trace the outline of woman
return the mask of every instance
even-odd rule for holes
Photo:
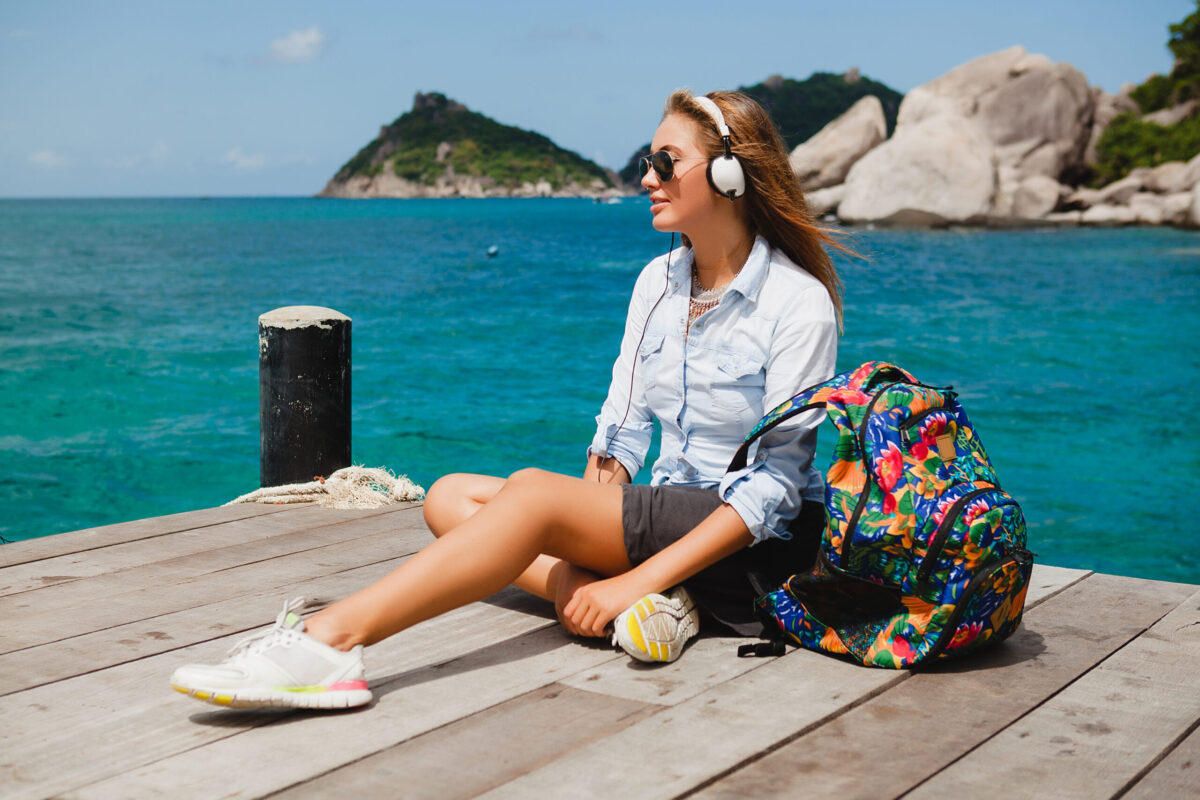
[[[682,90],[671,95],[642,170],[656,230],[682,233],[684,246],[648,264],[636,282],[620,353],[582,479],[528,468],[503,479],[476,475],[448,475],[432,485],[423,510],[436,540],[377,583],[307,618],[299,618],[300,601],[287,605],[274,627],[240,643],[222,665],[181,667],[172,677],[173,688],[202,700],[236,706],[346,707],[370,702],[361,648],[451,609],[482,599],[510,584],[552,601],[564,627],[575,635],[600,637],[615,629],[615,641],[639,661],[673,661],[699,627],[699,607],[738,633],[754,633],[752,571],[774,583],[811,564],[823,521],[821,477],[811,466],[817,416],[802,416],[766,435],[747,468],[725,475],[729,459],[761,415],[796,392],[833,375],[840,315],[840,281],[823,245],[844,249],[812,222],[776,131],[762,108],[743,94],[716,91],[704,99]],[[631,486],[649,448],[653,416],[661,420],[662,445],[650,486]]]

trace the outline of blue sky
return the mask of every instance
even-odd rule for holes
[[[106,2],[0,0],[0,197],[76,196],[308,195],[315,191],[384,125],[408,109],[416,91],[440,91],[499,121],[539,131],[560,144],[608,166],[619,167],[654,131],[665,95],[681,85],[703,91],[756,83],[772,73],[801,79],[816,71],[840,72],[855,65],[865,74],[905,92],[974,57],[1018,44],[1080,68],[1092,84],[1110,91],[1171,67],[1166,28],[1196,8],[1191,0],[1013,0],[1003,3],[945,0],[735,3],[698,1],[685,4],[529,2],[308,2],[117,0]]]

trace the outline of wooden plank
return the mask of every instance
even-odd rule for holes
[[[674,663],[654,665],[640,663],[630,658],[623,658],[599,666],[595,669],[564,678],[561,683],[567,686],[635,701],[660,705],[676,705],[710,688],[763,665],[760,659],[736,657],[737,647],[748,640],[740,637],[702,636],[688,646],[684,654]]]
[[[405,800],[452,800],[470,798],[554,760],[562,754],[612,734],[648,716],[661,707],[596,694],[555,684],[519,697],[390,748],[299,785],[272,797],[291,800],[304,798],[404,796]]]
[[[181,787],[157,790],[175,797],[218,795],[213,772],[221,772],[228,792],[236,792],[243,777],[264,769],[278,779],[278,771],[296,767],[313,776],[555,680],[561,672],[588,667],[612,652],[573,645],[545,615],[528,613],[529,597],[509,589],[488,602],[476,603],[410,629],[368,650],[367,667],[377,698],[369,711],[328,714],[279,711],[234,711],[207,706],[168,689],[170,671],[182,663],[218,661],[238,636],[226,637],[21,692],[0,698],[0,782],[7,800],[55,795],[113,777],[125,788],[113,790],[113,796],[148,795],[152,780],[141,786],[142,770],[156,771],[155,762],[179,756],[195,773],[190,790]],[[271,746],[254,751],[254,759],[234,764],[245,735],[263,725]],[[210,759],[194,748],[232,737],[237,740]],[[306,749],[333,746],[331,758],[298,765],[310,758]],[[538,600],[532,605],[544,612],[548,605]],[[270,784],[279,789],[295,781]],[[361,728],[364,734],[356,739],[352,732]]]
[[[189,557],[235,545],[245,545],[255,541],[273,538],[281,545],[278,537],[304,530],[325,527],[356,519],[394,513],[403,510],[398,506],[367,510],[339,511],[310,506],[267,516],[263,515],[99,548],[7,567],[0,571],[0,596],[17,594],[77,580],[136,569],[141,573],[158,572],[157,566],[165,561],[198,564],[201,560]],[[46,595],[40,595],[37,602],[43,602]]]
[[[916,786],[1049,698],[1138,635],[1194,592],[1196,587],[1099,575],[1094,575],[1029,610],[1021,629],[1000,647],[918,674],[812,732],[777,748],[698,793],[707,799],[800,793],[820,797],[897,796]],[[919,743],[919,751],[902,743]]]
[[[0,631],[0,653],[43,644],[181,610],[201,602],[221,600],[247,593],[247,587],[268,588],[330,574],[413,553],[430,540],[426,530],[403,530],[391,521],[396,515],[378,515],[270,540],[253,542],[171,562],[162,562],[153,569],[124,571],[137,574],[137,580],[126,574],[101,576],[0,599],[0,615],[7,619]],[[29,599],[37,595],[36,605]]]
[[[911,798],[943,798],[950,792],[973,797],[1002,786],[1006,798],[1034,798],[1043,796],[1047,785],[1062,787],[1058,795],[1086,798],[1115,796],[1194,728],[1200,713],[1200,592],[1195,593],[1147,631],[1023,718],[917,788]],[[1200,783],[1193,783],[1192,792],[1200,794]]]
[[[1122,795],[1122,800],[1161,800],[1165,798],[1189,797],[1200,793],[1200,721],[1198,721],[1184,740],[1175,747],[1158,763],[1134,784],[1127,794]]]
[[[679,796],[710,778],[800,732],[816,726],[907,677],[903,672],[866,669],[808,651],[794,651],[781,658],[752,660],[761,665],[595,743],[579,749],[488,792],[484,797],[520,799],[535,797],[582,798],[636,796],[640,798],[669,798]]]
[[[1026,597],[1026,607],[1030,608],[1093,574],[1092,571],[1051,566],[1038,563],[1034,565],[1029,586]]]
[[[282,598],[301,596],[309,598],[308,610],[315,610],[331,601],[348,595],[389,573],[406,558],[396,558],[327,576],[275,586],[216,602],[207,603],[86,634],[0,655],[0,696],[217,638],[244,632],[269,624]]]
[[[281,790],[539,688],[555,683],[559,678],[616,657],[610,648],[582,646],[568,639],[557,626],[539,619],[542,629],[468,652],[451,661],[430,662],[374,680],[376,700],[366,713],[290,715],[274,724],[246,726],[238,712],[226,710],[191,716],[192,722],[211,727],[198,730],[193,723],[190,742],[179,736],[185,726],[172,726],[176,732],[172,754],[139,755],[143,767],[111,769],[110,778],[86,785],[73,783],[72,798],[127,798],[136,797],[209,798],[217,796],[256,797]],[[201,742],[213,730],[219,732],[208,743]],[[404,646],[389,640],[391,652]]]
[[[731,658],[721,672],[749,668],[739,676],[714,685],[704,684],[702,676],[691,676],[702,683],[700,693],[670,687],[658,700],[678,703],[670,714],[661,714],[594,745],[586,747],[492,792],[493,796],[515,798],[564,794],[571,797],[619,796],[635,785],[639,796],[672,797],[690,789],[773,746],[855,706],[876,693],[908,679],[911,673],[867,669],[804,650],[773,660]],[[1027,608],[1035,608],[1060,588],[1080,580],[1083,571],[1036,568]],[[598,672],[609,678],[604,690],[626,697],[645,699],[654,695],[614,686],[619,666],[636,677],[640,673],[623,662],[565,679],[563,683],[591,689],[597,684],[586,679]],[[696,655],[706,667],[718,658],[716,645],[709,659],[701,639],[676,663],[683,666]]]
[[[252,504],[240,504],[235,506],[224,506],[126,522],[7,543],[0,546],[0,567],[60,556],[181,531],[202,528],[251,517],[278,513],[295,507]]]

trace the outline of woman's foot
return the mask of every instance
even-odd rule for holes
[[[320,709],[336,709],[365,705],[373,699],[365,677],[361,645],[344,652],[333,648],[304,633],[304,619],[297,613],[304,605],[303,597],[286,602],[273,627],[239,641],[219,665],[192,664],[178,668],[171,677],[172,688],[202,701],[230,707],[278,707]]]
[[[653,593],[645,596],[615,619],[613,642],[635,659],[645,662],[672,662],[680,656],[687,642],[699,633],[699,612],[689,593],[682,585],[664,594]]]

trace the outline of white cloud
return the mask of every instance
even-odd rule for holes
[[[311,61],[318,57],[324,50],[327,40],[327,36],[318,25],[304,30],[294,30],[286,36],[273,40],[270,45],[270,61],[289,63]]]
[[[149,150],[142,153],[123,156],[115,159],[105,160],[104,165],[125,169],[135,168],[147,164],[156,165],[164,162],[168,153],[168,148],[166,144],[160,141]]]
[[[248,154],[243,152],[240,146],[233,146],[225,155],[221,161],[231,164],[235,169],[242,170],[255,170],[263,168],[266,163],[266,157],[262,154]]]
[[[62,168],[68,165],[68,160],[60,156],[49,150],[40,150],[30,155],[28,160],[30,164],[41,167],[52,169]]]

